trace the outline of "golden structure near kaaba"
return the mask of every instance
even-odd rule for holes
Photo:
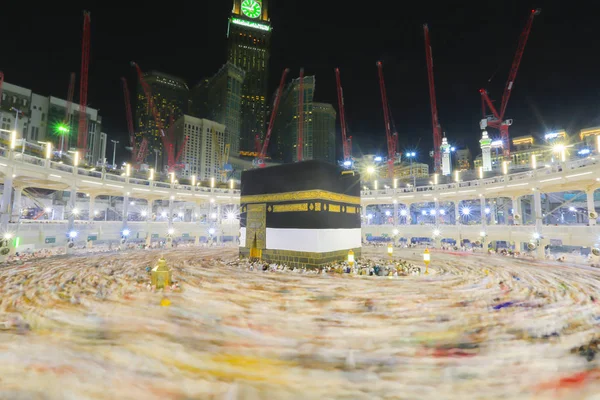
[[[318,161],[303,162],[246,171],[242,173],[241,193],[240,256],[299,267],[318,267],[335,262],[346,261],[349,249],[359,258],[361,249],[360,212],[360,176],[356,174],[344,174],[342,169],[334,165]]]
[[[172,270],[168,267],[165,259],[162,256],[158,261],[157,265],[152,269],[151,274],[151,285],[159,289],[164,288],[172,284]]]

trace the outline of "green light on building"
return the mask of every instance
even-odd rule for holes
[[[58,123],[54,125],[54,131],[59,135],[68,135],[70,131],[69,126],[63,123]]]

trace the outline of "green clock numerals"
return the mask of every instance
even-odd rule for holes
[[[261,14],[261,4],[255,0],[244,0],[241,5],[241,9],[244,15],[251,18],[258,18]]]

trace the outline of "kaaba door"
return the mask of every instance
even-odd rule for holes
[[[254,247],[258,250],[262,250],[266,249],[266,204],[248,204],[247,209],[246,232],[246,248],[252,249]]]

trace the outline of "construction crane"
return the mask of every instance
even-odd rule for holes
[[[512,125],[512,119],[504,119],[505,113],[518,71],[519,67],[532,26],[534,18],[541,13],[541,9],[535,9],[531,11],[526,25],[520,36],[518,46],[511,67],[504,91],[500,108],[500,112],[495,108],[486,89],[480,89],[480,93],[482,97],[482,106],[483,118],[480,123],[480,127],[483,131],[488,127],[499,129],[503,146],[503,155],[505,159],[509,159],[510,155],[509,126]],[[486,116],[486,105],[492,113],[492,116]]]
[[[148,146],[148,140],[145,138],[143,138],[138,149],[135,138],[135,132],[133,122],[129,89],[128,90],[127,80],[123,77],[121,78],[123,89],[126,116],[128,128],[130,145],[132,150],[132,158],[134,166],[139,166],[144,160],[146,158]]]
[[[303,68],[300,69],[299,86],[298,112],[297,141],[297,161],[299,162],[303,161],[303,140],[304,118],[304,70]]]
[[[342,137],[343,157],[343,165],[346,167],[351,167],[352,163],[352,151],[351,144],[352,146],[351,137],[347,138],[346,122],[345,117],[345,109],[343,95],[343,91],[341,83],[340,71],[339,68],[335,68],[338,101],[340,117],[340,121]]]
[[[391,130],[389,106],[386,91],[382,65],[381,61],[377,61],[380,88],[382,100],[386,133],[388,152],[388,157],[387,161],[388,165],[388,178],[393,178],[394,172],[394,165],[398,136],[395,131],[392,136]]]
[[[442,129],[439,120],[436,97],[434,80],[432,52],[430,41],[429,30],[427,23],[423,25],[425,41],[425,48],[427,65],[429,88],[430,102],[433,133],[434,157],[434,173],[441,173],[441,155]]]
[[[155,104],[150,87],[145,80],[143,72],[137,63],[131,61],[131,65],[136,68],[137,74],[148,103],[148,107],[152,113],[156,127],[159,130],[164,149],[167,153],[168,159],[168,171],[173,172],[176,168],[180,168],[183,166],[178,162],[188,141],[188,136],[184,136],[184,142],[176,155],[173,143],[174,141],[174,131],[171,129],[169,135],[165,135],[164,126],[161,119]],[[169,128],[173,128],[173,117],[171,114],[171,124]]]
[[[90,12],[84,10],[84,19],[82,45],[81,74],[80,72],[80,102],[78,134],[77,147],[83,152],[82,156],[85,158],[87,150],[87,135],[88,131],[86,109],[87,105],[88,89],[89,56],[90,50]]]
[[[230,151],[230,143],[224,143],[223,146],[220,145],[216,131],[213,131],[213,148],[215,153],[216,163],[216,175],[220,176],[222,182],[226,182],[228,170],[227,172],[226,166],[228,162]]]
[[[283,71],[277,93],[274,102],[273,109],[271,113],[270,121],[268,127],[262,147],[258,156],[253,162],[260,168],[264,168],[266,165],[264,161],[268,148],[276,114],[277,114],[278,109],[282,94],[286,76],[289,72],[288,67]]]

